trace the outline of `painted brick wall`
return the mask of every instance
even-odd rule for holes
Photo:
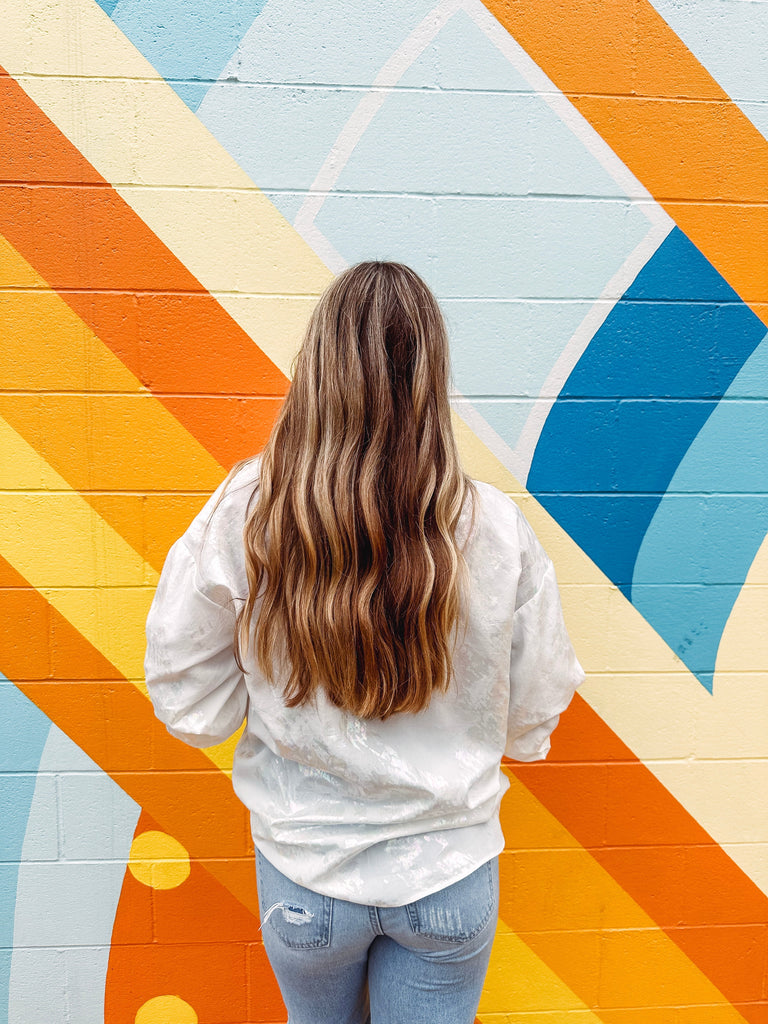
[[[306,315],[332,274],[362,258],[399,258],[421,273],[441,300],[451,330],[458,432],[468,471],[505,489],[521,504],[556,563],[569,625],[588,678],[557,730],[548,763],[508,766],[500,927],[478,1019],[489,1024],[764,1024],[768,1019],[768,325],[768,3],[742,0],[395,0],[387,5],[285,0],[4,0],[0,41],[0,236],[1,382],[0,649],[0,1024],[239,1024],[285,1020],[259,938],[247,821],[229,786],[232,742],[204,752],[183,747],[156,724],[142,686],[143,621],[167,549],[235,460],[260,448],[276,415]]]

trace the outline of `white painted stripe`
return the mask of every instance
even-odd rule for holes
[[[393,88],[453,15],[461,8],[461,0],[442,0],[419,23],[384,64],[369,89],[363,96],[333,144],[305,199],[294,220],[294,226],[306,239],[316,217],[351,156],[354,149]],[[331,244],[323,240],[324,247]]]
[[[460,394],[456,393],[451,397],[451,406],[455,411],[485,445],[492,454],[522,482],[526,477],[530,465],[525,463],[518,452],[510,447],[504,439],[494,430],[471,400]]]

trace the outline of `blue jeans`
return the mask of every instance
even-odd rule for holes
[[[289,1013],[289,1024],[427,1024],[473,1024],[489,960],[498,914],[498,858],[493,858],[465,878],[433,894],[403,906],[385,908],[354,903],[321,895],[290,881],[257,851],[257,874],[263,942]]]

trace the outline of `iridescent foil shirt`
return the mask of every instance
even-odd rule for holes
[[[286,709],[279,686],[267,682],[249,653],[242,674],[233,656],[234,617],[247,592],[242,534],[248,502],[258,482],[258,458],[221,486],[169,552],[147,622],[146,682],[157,715],[173,735],[198,748],[218,744],[246,723],[234,755],[233,786],[250,812],[254,844],[274,866],[296,882],[323,894],[365,904],[391,907],[408,903],[461,879],[504,848],[498,806],[509,783],[499,767],[502,754],[523,762],[545,759],[550,746],[549,736],[584,676],[565,629],[553,566],[516,504],[494,487],[479,481],[473,525],[467,501],[456,533],[469,569],[466,627],[454,652],[452,682],[447,693],[434,695],[426,711],[396,714],[384,721],[360,719],[331,705],[322,692],[312,704]]]

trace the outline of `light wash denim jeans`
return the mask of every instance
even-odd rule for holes
[[[403,906],[388,908],[363,905],[321,895],[292,882],[257,851],[257,873],[263,942],[289,1013],[290,1024],[473,1024],[490,956],[498,914],[498,857],[489,861],[468,876],[438,892]]]

